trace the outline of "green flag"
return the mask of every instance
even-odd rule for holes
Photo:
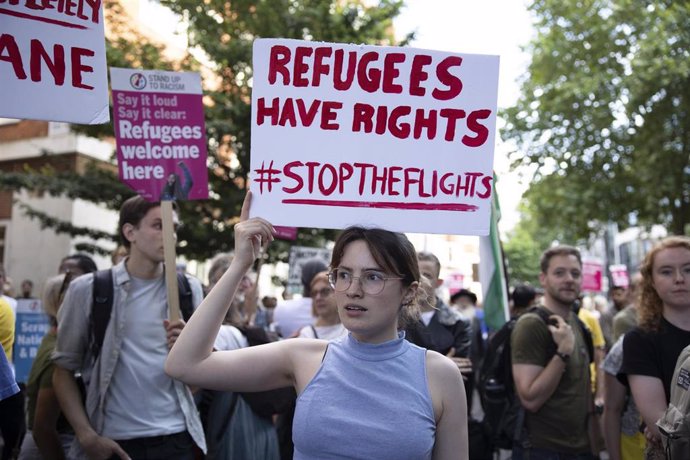
[[[503,252],[498,231],[498,222],[500,218],[500,209],[495,188],[492,198],[492,207],[490,229],[489,235],[480,237],[480,262],[479,279],[482,286],[483,296],[483,305],[485,320],[490,330],[498,330],[509,318],[509,309],[507,289],[507,282],[504,265]]]

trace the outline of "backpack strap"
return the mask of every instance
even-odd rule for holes
[[[91,345],[92,355],[96,358],[99,356],[110,319],[113,303],[114,287],[112,269],[106,269],[94,272],[93,293],[93,298],[90,325],[91,337]],[[184,274],[177,273],[178,282],[179,300],[181,313],[185,321],[189,320],[194,311],[191,287],[189,282]]]
[[[537,315],[544,323],[548,325],[549,319],[552,313],[551,313],[544,308],[542,307],[536,306],[531,308],[525,313],[533,313]]]
[[[584,339],[587,350],[589,360],[590,364],[594,362],[594,349],[592,332],[590,330],[582,320],[576,315],[576,320],[581,331]]]
[[[581,331],[587,350],[589,361],[590,363],[594,362],[594,350],[592,334],[591,332],[584,322],[575,313],[575,317],[577,324]],[[536,313],[544,323],[548,325],[549,321],[550,313],[542,307],[534,307],[528,310],[528,313]],[[556,350],[555,341],[553,344],[553,350],[549,353],[555,354]]]
[[[92,354],[95,360],[99,356],[104,339],[105,333],[109,322],[112,309],[114,288],[111,269],[94,271],[93,288],[93,299],[90,323],[91,339],[91,346]]]
[[[573,304],[572,309],[576,316],[577,322],[581,329],[586,345],[590,364],[594,362],[594,349],[592,332],[586,325],[579,317],[579,312],[582,308],[582,304],[578,298]]]

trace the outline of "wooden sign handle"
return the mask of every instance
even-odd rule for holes
[[[168,317],[171,322],[177,321],[180,317],[179,297],[176,267],[176,242],[173,218],[173,212],[172,201],[161,201],[161,209],[163,232],[164,254],[165,277],[167,293],[168,307]]]

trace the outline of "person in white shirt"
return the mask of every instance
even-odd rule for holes
[[[279,303],[275,309],[273,317],[275,328],[283,338],[287,338],[295,336],[301,328],[310,324],[313,322],[312,309],[312,301],[310,285],[315,275],[327,269],[326,263],[319,259],[314,258],[306,261],[301,268],[301,279],[303,286],[303,298],[287,300]]]
[[[78,442],[73,443],[70,455],[80,458],[110,458],[152,460],[193,460],[195,455],[195,444],[205,453],[206,444],[200,419],[189,387],[165,374],[163,368],[169,350],[186,324],[183,319],[169,320],[164,271],[163,219],[160,202],[149,202],[137,195],[124,202],[120,210],[119,232],[123,243],[129,250],[129,256],[113,268],[110,274],[113,282],[112,312],[99,353],[94,356],[89,340],[90,323],[93,301],[94,276],[90,273],[71,281],[58,314],[58,337],[53,358],[54,362],[53,385],[64,414],[73,428]],[[202,285],[197,279],[187,276],[192,295],[192,306],[198,305],[202,298]],[[86,390],[84,401],[74,375],[76,370],[81,372]],[[173,225],[176,230],[179,225],[177,213],[173,212]]]

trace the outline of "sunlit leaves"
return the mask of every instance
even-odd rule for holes
[[[575,2],[536,0],[529,7],[534,14],[538,33],[529,47],[532,57],[517,104],[504,112],[507,124],[504,136],[519,146],[512,158],[514,166],[538,165],[532,186],[526,196],[535,217],[547,228],[566,228],[570,238],[586,238],[609,220],[623,227],[632,224],[663,224],[673,233],[683,233],[690,218],[690,104],[690,8],[689,2],[614,0],[582,0]],[[636,222],[628,220],[634,213]]]

